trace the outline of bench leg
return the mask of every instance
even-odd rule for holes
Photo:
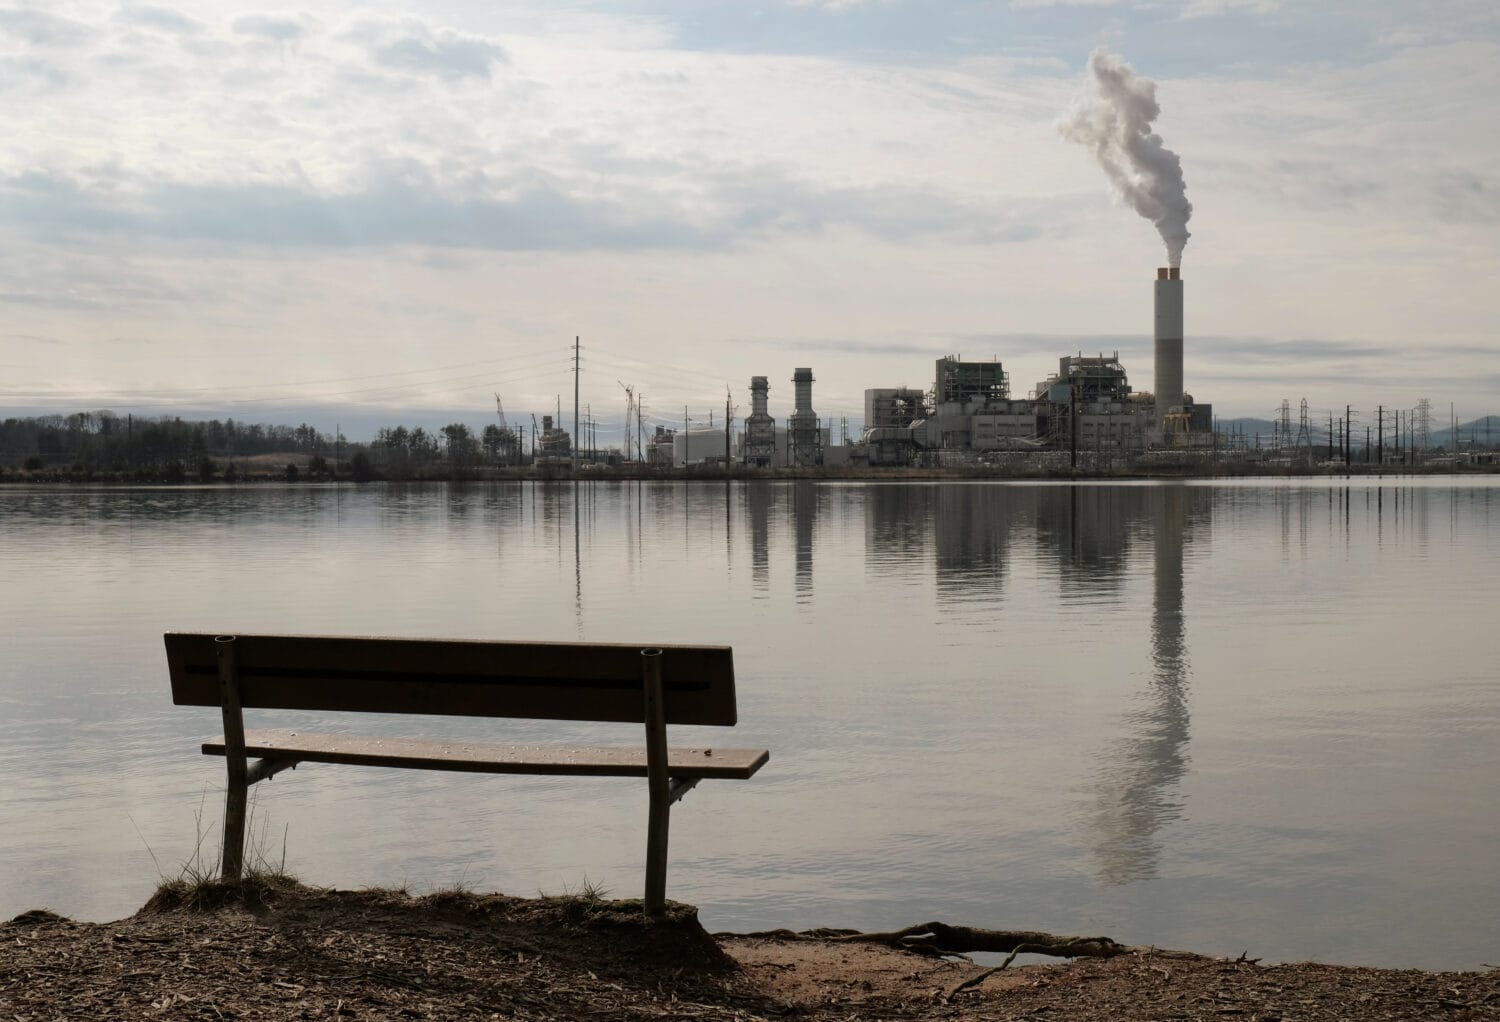
[[[661,915],[665,910],[665,899],[669,825],[671,804],[664,792],[659,794],[653,785],[650,795],[645,893],[645,911],[652,916]]]
[[[248,774],[234,636],[222,636],[214,639],[219,672],[221,701],[224,728],[227,780],[221,870],[222,879],[237,882],[242,874],[248,795]]]
[[[670,781],[667,771],[667,751],[662,676],[662,650],[645,648],[642,652],[644,712],[649,800],[647,855],[644,907],[648,914],[658,916],[664,913],[669,822],[671,802]]]

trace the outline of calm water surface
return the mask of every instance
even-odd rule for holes
[[[139,908],[161,874],[217,849],[223,763],[195,751],[219,726],[215,711],[171,706],[160,636],[167,629],[732,644],[736,652],[741,724],[734,730],[679,728],[678,742],[770,747],[773,760],[752,782],[705,782],[674,812],[669,895],[698,905],[710,930],[835,925],[886,929],[934,918],[985,926],[1047,929],[1221,953],[1429,967],[1476,967],[1500,954],[1500,486],[1432,479],[1330,485],[1320,482],[1174,485],[661,484],[0,490],[0,918],[41,906],[81,919],[113,919]],[[628,780],[484,777],[309,765],[255,788],[254,825],[262,849],[314,884],[562,892],[590,882],[634,897],[643,879],[645,785]],[[250,724],[518,740],[637,741],[632,726],[250,714]]]

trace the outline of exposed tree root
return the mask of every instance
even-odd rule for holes
[[[946,997],[977,987],[992,975],[1007,968],[1019,954],[1027,953],[1057,957],[1111,957],[1137,950],[1107,937],[1083,937],[1061,936],[1038,931],[996,930],[954,925],[933,921],[895,931],[870,932],[842,929],[816,929],[804,931],[778,930],[732,936],[807,941],[876,943],[896,949],[934,957],[962,957],[975,952],[1008,953],[1008,957],[999,965],[971,976],[945,992]]]
[[[932,921],[889,932],[866,932],[844,929],[818,929],[803,931],[776,930],[732,936],[837,942],[877,943],[897,949],[937,957],[962,956],[975,952],[1010,953],[1031,953],[1061,957],[1110,957],[1135,950],[1106,937],[1069,937],[1034,931],[996,930],[953,925]]]

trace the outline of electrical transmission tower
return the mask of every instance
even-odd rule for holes
[[[1296,451],[1300,455],[1311,459],[1312,449],[1312,444],[1309,420],[1309,411],[1307,398],[1302,398],[1300,406],[1300,421],[1295,444]]]
[[[1414,440],[1413,446],[1418,450],[1424,451],[1430,448],[1431,411],[1431,401],[1427,398],[1421,398],[1417,404],[1413,426]]]

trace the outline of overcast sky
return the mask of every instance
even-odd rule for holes
[[[1284,398],[1320,410],[1354,404],[1359,422],[1425,397],[1465,418],[1500,410],[1500,15],[1493,0],[976,0],[724,0],[513,5],[457,0],[408,5],[317,0],[276,9],[205,0],[147,3],[0,0],[0,412],[110,408],[150,415],[204,410],[238,418],[492,422],[494,390],[514,415],[571,403],[571,340],[583,336],[583,401],[617,431],[630,383],[659,422],[722,416],[726,385],[743,416],[751,374],[770,377],[772,414],[790,413],[793,368],[812,366],[819,415],[860,417],[865,387],[931,385],[934,357],[1001,358],[1022,395],[1071,352],[1119,352],[1137,389],[1151,389],[1151,282],[1165,254],[1154,227],[1116,199],[1090,153],[1058,130],[1086,91],[1088,54],[1103,45],[1157,85],[1160,136],[1180,156],[1193,215],[1185,258],[1185,388],[1224,416],[1269,416]]]

